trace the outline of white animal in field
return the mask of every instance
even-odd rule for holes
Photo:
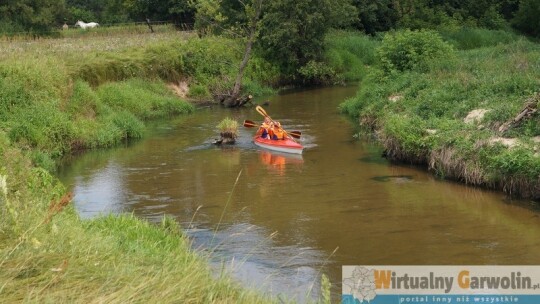
[[[92,28],[98,27],[99,25],[98,23],[94,22],[86,23],[82,21],[78,20],[75,24],[76,28],[77,26],[83,29]]]

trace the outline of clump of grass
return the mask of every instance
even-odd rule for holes
[[[222,137],[230,138],[235,139],[238,135],[238,123],[236,120],[226,117],[228,118],[223,119],[217,126],[218,130],[219,130]]]

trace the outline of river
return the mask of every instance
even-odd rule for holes
[[[216,125],[227,115],[241,122],[245,119],[261,121],[262,117],[252,108],[230,110],[218,107],[201,109],[191,115],[153,123],[145,139],[111,149],[88,152],[69,160],[59,171],[59,178],[75,193],[74,202],[81,216],[86,219],[102,213],[130,212],[156,223],[165,213],[174,216],[192,239],[195,250],[209,253],[217,272],[222,265],[238,280],[249,286],[281,297],[300,301],[317,296],[321,273],[327,274],[333,285],[333,297],[339,300],[341,289],[341,265],[449,265],[540,264],[540,213],[532,202],[512,200],[502,194],[441,180],[413,166],[391,164],[381,157],[381,148],[368,139],[358,139],[354,124],[336,110],[339,103],[355,94],[357,87],[351,86],[286,92],[269,98],[270,105],[264,108],[288,130],[302,131],[301,143],[307,147],[301,157],[264,151],[252,144],[251,139],[254,130],[242,128],[236,146],[216,147],[210,143],[217,137]]]

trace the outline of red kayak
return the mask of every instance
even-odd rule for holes
[[[259,136],[254,136],[254,142],[257,146],[271,150],[281,152],[297,154],[302,154],[303,149],[304,147],[298,143],[290,139],[276,140],[264,139]]]

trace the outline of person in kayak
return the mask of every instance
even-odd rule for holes
[[[281,124],[278,122],[274,122],[276,123],[272,125],[270,131],[271,135],[271,139],[278,140],[283,140],[285,137],[285,133],[283,129],[281,128]]]
[[[273,125],[270,119],[266,117],[260,127],[256,134],[262,138],[266,139],[270,139],[270,132],[273,127]]]

